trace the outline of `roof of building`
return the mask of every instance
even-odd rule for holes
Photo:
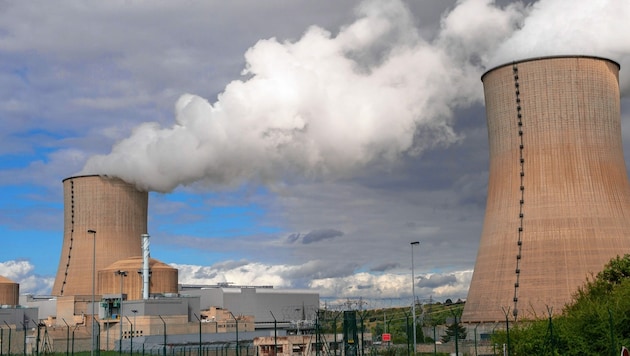
[[[135,256],[116,261],[104,269],[111,270],[131,270],[135,269],[142,268],[143,264],[143,260],[142,256]],[[158,260],[153,258],[149,258],[149,265],[150,269],[154,271],[158,269],[176,269]]]
[[[15,282],[3,276],[0,276],[0,284],[16,284]]]

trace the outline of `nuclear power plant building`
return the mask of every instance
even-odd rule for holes
[[[304,322],[315,319],[319,304],[319,294],[314,291],[276,289],[271,286],[237,286],[231,285],[195,286],[179,284],[178,270],[150,256],[148,226],[148,192],[139,190],[135,186],[117,178],[91,175],[70,177],[63,180],[64,198],[64,229],[58,269],[51,296],[19,296],[19,285],[0,275],[0,324],[2,328],[0,351],[5,353],[68,352],[70,345],[69,335],[72,331],[72,350],[83,351],[96,347],[100,350],[116,350],[128,352],[138,347],[158,347],[166,351],[166,327],[170,352],[178,352],[193,344],[221,345],[234,339],[234,332],[243,340],[251,340],[258,336],[268,336],[270,328],[281,336],[286,335],[296,321]],[[27,340],[23,343],[5,343],[4,335]],[[31,336],[46,333],[45,338]]]
[[[560,56],[523,60],[494,68],[482,76],[485,96],[489,140],[490,160],[486,214],[474,271],[462,319],[466,322],[493,322],[517,317],[523,319],[547,317],[550,310],[558,314],[589,276],[598,273],[611,258],[630,252],[630,190],[622,148],[620,115],[619,64],[607,59],[583,56]]]

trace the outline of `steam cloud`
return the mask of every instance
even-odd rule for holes
[[[502,7],[489,0],[462,0],[442,18],[439,33],[431,39],[423,38],[411,14],[402,2],[366,1],[358,7],[356,20],[333,34],[319,27],[312,27],[296,42],[280,42],[274,38],[260,41],[245,53],[244,79],[231,82],[213,103],[192,94],[182,95],[175,105],[175,125],[163,128],[158,123],[145,123],[136,128],[130,137],[117,143],[110,154],[91,157],[81,173],[116,176],[145,189],[166,192],[179,186],[201,181],[216,185],[233,185],[248,181],[269,182],[293,176],[323,178],[344,176],[373,161],[393,162],[406,155],[417,155],[435,146],[452,144],[459,139],[452,127],[453,110],[481,102],[482,94],[479,76],[494,65],[530,57],[561,54],[582,54],[608,57],[630,68],[630,43],[623,38],[630,30],[630,2],[624,0],[588,1],[543,0],[529,5],[517,3]],[[630,89],[630,76],[621,77],[622,91]]]

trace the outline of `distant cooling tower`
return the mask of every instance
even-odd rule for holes
[[[512,320],[516,309],[518,318],[547,317],[549,306],[556,315],[592,273],[598,273],[611,258],[630,252],[630,191],[622,149],[618,76],[619,64],[603,58],[567,56],[530,59],[492,69],[482,76],[485,93],[490,153],[489,183],[485,220],[475,267],[462,320],[466,322],[490,322],[505,320],[505,311]]]
[[[96,176],[77,176],[63,180],[64,190],[64,238],[58,270],[52,292],[56,296],[90,295],[92,291],[92,281],[94,241],[96,241],[96,270],[102,269],[121,259],[141,255],[141,235],[147,233],[148,192],[138,191],[134,186],[119,179]],[[88,234],[88,229],[96,232]]]

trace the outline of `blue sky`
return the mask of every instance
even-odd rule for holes
[[[422,299],[466,298],[484,215],[488,157],[481,74],[497,64],[540,55],[585,54],[608,57],[621,63],[622,117],[625,143],[627,136],[630,51],[627,41],[629,4],[612,0],[597,6],[589,2],[453,0],[445,1],[271,1],[188,2],[186,7],[175,1],[78,3],[63,1],[0,2],[0,237],[0,274],[20,283],[22,292],[49,294],[59,260],[63,231],[62,179],[81,173],[111,174],[150,189],[149,230],[153,257],[180,268],[180,283],[232,283],[315,289],[330,302],[347,298],[410,300],[410,241],[421,241],[416,252],[417,295]],[[591,23],[593,16],[610,20]],[[546,42],[532,41],[545,33]]]

